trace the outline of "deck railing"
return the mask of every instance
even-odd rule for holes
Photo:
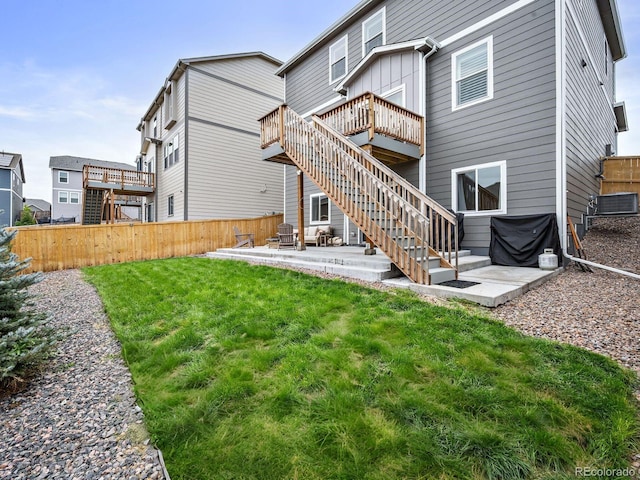
[[[319,186],[336,205],[409,277],[417,283],[429,283],[429,254],[441,257],[441,265],[451,267],[457,262],[456,219],[454,215],[425,195],[397,174],[370,155],[347,140],[344,136],[318,117],[313,118],[312,125],[284,105],[262,118],[263,130],[262,145],[266,146],[279,141],[285,152],[304,173]]]
[[[320,119],[342,135],[349,136],[364,132],[368,132],[369,141],[373,140],[375,134],[381,134],[402,142],[406,142],[420,147],[420,153],[424,153],[424,120],[422,116],[401,107],[371,93],[367,92],[319,116]],[[282,125],[281,121],[283,117],[279,114],[279,108],[262,117],[259,121],[261,126],[261,147],[265,148],[281,140]]]
[[[424,124],[423,117],[411,111],[390,102],[369,92],[367,92],[319,116],[321,120],[343,135],[349,136],[368,131],[369,141],[373,140],[375,134],[381,134],[403,142],[411,143],[420,147],[422,155],[424,139]]]
[[[105,184],[110,184],[122,190],[140,188],[149,188],[153,189],[155,186],[155,179],[153,173],[131,170],[126,170],[88,165],[83,166],[83,187],[86,188],[89,186],[89,182],[95,182]]]

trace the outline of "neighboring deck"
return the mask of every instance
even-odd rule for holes
[[[323,121],[343,135],[347,136],[354,143],[387,165],[395,164],[418,160],[424,152],[424,118],[417,114],[370,93],[365,93],[317,116]],[[281,149],[284,117],[283,113],[284,105],[260,118],[263,155],[263,159],[286,164],[293,164]]]
[[[153,173],[131,170],[126,170],[101,167],[86,164],[83,168],[83,189],[89,189],[108,190],[117,195],[138,196],[144,196],[152,194],[155,189],[155,177]]]

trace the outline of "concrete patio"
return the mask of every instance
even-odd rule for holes
[[[469,251],[459,251],[459,280],[477,283],[464,289],[441,285],[419,285],[406,278],[388,258],[378,250],[376,255],[364,255],[364,248],[351,246],[331,247],[308,247],[304,251],[272,249],[264,246],[254,248],[222,249],[207,254],[209,258],[231,259],[263,264],[274,264],[296,268],[303,268],[373,282],[381,282],[387,285],[399,288],[407,288],[422,294],[445,298],[459,298],[490,307],[495,307],[519,296],[558,274],[562,268],[552,271],[532,268],[511,267],[492,265],[489,257],[471,255]]]

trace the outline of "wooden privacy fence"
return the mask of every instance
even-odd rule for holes
[[[608,157],[603,160],[603,173],[604,179],[601,180],[600,194],[625,193],[637,193],[640,198],[640,157],[634,157],[626,156],[624,157]]]
[[[283,214],[248,219],[230,219],[150,223],[133,223],[98,225],[72,225],[45,227],[15,227],[7,230],[19,230],[12,245],[12,251],[22,259],[32,258],[29,271],[53,271],[105,264],[176,257],[200,254],[220,248],[231,247],[237,244],[232,227],[237,226],[242,233],[254,233],[256,245],[262,245],[277,232],[277,225],[283,222]]]

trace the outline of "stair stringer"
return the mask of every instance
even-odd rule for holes
[[[442,264],[453,267],[428,243],[433,231],[430,218],[413,206],[384,181],[377,177],[365,165],[378,161],[316,118],[312,126],[288,108],[284,108],[280,141],[283,150],[296,166],[318,186],[332,201],[356,225],[384,252],[403,273],[416,283],[430,283],[428,258],[430,254],[439,256]],[[393,184],[397,187],[404,180],[389,169],[383,173],[395,177]],[[396,238],[409,239],[413,245],[406,248],[397,243]]]

